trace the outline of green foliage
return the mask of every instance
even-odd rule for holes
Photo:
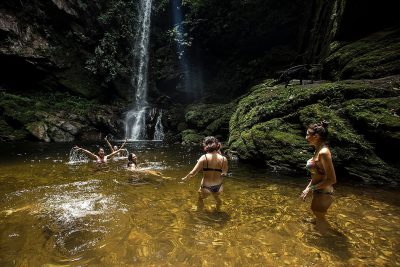
[[[105,8],[98,18],[99,25],[99,29],[95,29],[100,33],[101,38],[97,42],[93,56],[86,61],[86,68],[105,82],[108,83],[120,77],[124,77],[130,72],[132,59],[132,48],[131,43],[133,42],[135,30],[133,27],[135,23],[137,11],[137,5],[136,1],[130,0],[112,0],[107,3]]]

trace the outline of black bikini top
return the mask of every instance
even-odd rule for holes
[[[204,155],[206,159],[206,163],[207,165],[205,168],[203,164],[203,171],[215,171],[223,173],[222,172],[222,167],[219,169],[213,168],[209,168],[208,165],[208,160],[206,155]]]

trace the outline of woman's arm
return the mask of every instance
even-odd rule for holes
[[[204,161],[203,157],[204,156],[200,157],[195,166],[190,173],[181,179],[184,181],[188,179],[189,179],[194,176],[202,169],[203,163]]]
[[[97,160],[98,158],[98,156],[88,150],[85,149],[77,146],[74,147],[78,149],[76,150],[81,150],[88,155],[93,158]]]
[[[222,172],[221,175],[222,175],[226,176],[228,172],[228,163],[227,158],[223,156]]]
[[[106,136],[105,138],[104,138],[108,145],[110,149],[111,153],[115,151],[114,150],[112,146],[108,140]]]
[[[125,145],[127,142],[127,137],[124,142],[120,147],[119,149],[122,149]]]
[[[319,189],[325,188],[336,183],[336,176],[334,168],[330,151],[328,149],[324,149],[319,153],[321,162],[326,174],[326,178],[324,179],[319,183],[315,185],[314,190]]]
[[[109,154],[104,157],[109,158],[110,158],[116,154],[121,151],[121,147],[120,149],[116,150]]]
[[[307,186],[303,191],[301,194],[301,196],[300,196],[303,201],[304,201],[310,190],[311,190],[312,180],[310,180],[309,184]]]

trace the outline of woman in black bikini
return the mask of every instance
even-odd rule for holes
[[[311,174],[311,180],[301,195],[303,201],[311,190],[312,196],[311,209],[315,216],[316,220],[316,229],[322,232],[326,232],[329,228],[329,225],[325,218],[328,209],[331,205],[333,201],[333,187],[332,185],[336,183],[336,176],[334,168],[330,149],[327,144],[328,129],[327,131],[328,124],[325,120],[319,123],[310,125],[307,130],[306,139],[309,144],[315,148],[315,152],[313,157],[307,161],[306,167],[308,168]]]
[[[194,176],[201,170],[203,171],[203,178],[201,182],[201,185],[198,191],[199,195],[198,202],[198,210],[200,210],[204,207],[204,203],[203,199],[211,195],[213,196],[216,202],[216,206],[217,210],[220,209],[222,202],[218,195],[223,191],[223,176],[227,174],[228,168],[228,163],[226,158],[219,153],[220,145],[219,141],[215,137],[209,136],[204,139],[203,144],[204,150],[206,154],[200,157],[192,171],[186,176],[182,180],[184,181]]]

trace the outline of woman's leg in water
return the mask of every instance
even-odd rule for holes
[[[219,196],[220,195],[219,191],[218,193],[214,193],[213,196],[216,202],[216,210],[218,210],[219,211],[222,205],[222,201]]]
[[[220,195],[223,191],[223,186],[222,184],[218,192],[213,194],[213,196],[216,202],[216,210],[218,210],[219,211],[222,205],[222,200],[220,199]]]
[[[316,229],[322,233],[326,233],[329,230],[330,226],[325,217],[328,209],[331,205],[333,201],[333,196],[328,194],[315,193],[314,192],[313,197],[311,204],[311,209],[314,214],[316,218]]]
[[[211,193],[207,190],[203,188],[200,188],[198,191],[198,196],[197,207],[197,211],[201,211],[204,207],[204,199],[208,197]]]

